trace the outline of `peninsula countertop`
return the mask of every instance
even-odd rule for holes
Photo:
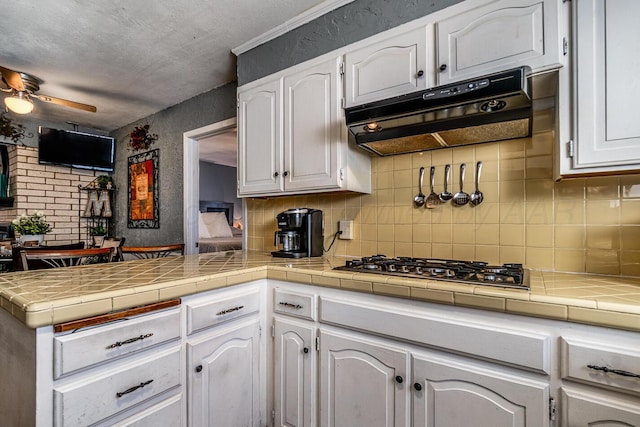
[[[630,330],[640,332],[640,278],[550,272],[531,270],[530,275],[530,291],[524,290],[446,282],[428,279],[414,279],[331,270],[345,263],[345,257],[323,257],[296,259],[272,258],[268,252],[248,251],[228,251],[230,252],[184,256],[2,274],[0,278],[0,306],[29,327],[35,328],[121,310],[265,278],[446,304]]]

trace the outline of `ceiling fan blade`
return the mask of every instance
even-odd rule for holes
[[[83,110],[91,112],[96,112],[97,110],[95,106],[90,105],[76,102],[44,95],[36,94],[31,94],[31,96],[36,98],[42,101],[56,104],[66,106]]]
[[[22,78],[19,73],[1,66],[0,67],[0,72],[2,76],[9,86],[14,89],[20,92],[26,91],[25,89]]]

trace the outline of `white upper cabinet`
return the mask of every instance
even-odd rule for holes
[[[335,59],[284,77],[285,102],[284,129],[284,164],[283,177],[286,191],[332,187],[340,188],[337,164],[338,160],[337,155],[340,132],[339,110],[342,91],[339,76],[340,59]]]
[[[640,14],[640,2],[633,0],[582,0],[574,2],[574,31],[572,44],[574,49],[573,94],[572,104],[573,130],[572,141],[562,140],[559,149],[560,167],[559,176],[636,171],[640,169],[640,122],[637,117],[636,106],[640,93],[640,56],[635,53],[640,43],[640,28],[636,19]],[[569,89],[565,87],[566,94]]]
[[[501,0],[491,2],[438,21],[436,25],[437,40],[438,80],[439,85],[480,76],[524,65],[530,66],[534,72],[563,66],[563,26],[560,18],[562,4],[561,0]],[[466,2],[462,7],[469,7],[471,2]]]
[[[309,65],[290,69],[259,85],[250,84],[248,88],[243,87],[238,89],[238,195],[242,197],[287,194],[300,194],[340,190],[371,193],[370,156],[347,142],[343,111],[341,107],[343,88],[340,70],[343,58],[339,56]]]
[[[433,86],[434,79],[433,54],[434,38],[432,25],[426,25],[406,33],[391,37],[386,40],[346,53],[345,58],[345,68],[346,106],[348,107],[407,93]]]
[[[282,79],[277,79],[253,89],[238,92],[238,195],[283,191],[283,183],[279,176],[279,172],[282,168],[282,149],[283,145],[282,122]]]

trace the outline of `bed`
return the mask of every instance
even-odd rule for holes
[[[198,243],[199,253],[208,253],[242,249],[242,229],[234,227],[234,203],[215,201],[200,201],[199,210],[199,236]],[[236,225],[240,225],[239,221]]]

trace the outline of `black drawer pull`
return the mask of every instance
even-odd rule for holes
[[[122,341],[118,341],[106,347],[106,349],[111,349],[119,347],[123,345],[133,343],[137,341],[145,339],[149,337],[153,336],[153,333],[149,333],[147,334],[141,335],[137,337],[132,338]]]
[[[417,391],[421,391],[422,389],[422,385],[420,383],[416,382],[415,384],[414,382],[414,389]]]
[[[279,302],[279,305],[286,307],[295,308],[293,309],[299,310],[303,308],[303,306],[298,304],[294,304],[286,302]]]
[[[640,378],[640,374],[638,374],[622,370],[612,369],[608,368],[604,366],[591,365],[587,365],[588,368],[595,370],[602,371],[606,373],[611,373],[627,377]]]
[[[398,375],[398,376],[395,377],[396,382],[400,384],[402,384],[404,380],[403,381],[403,377]]]
[[[142,388],[148,385],[153,382],[153,379],[143,382],[122,392],[117,392],[116,394],[117,398],[119,398],[138,389]]]
[[[223,310],[215,314],[218,316],[224,315],[233,312],[238,311],[244,308],[244,305],[240,305],[242,306],[238,306]]]

